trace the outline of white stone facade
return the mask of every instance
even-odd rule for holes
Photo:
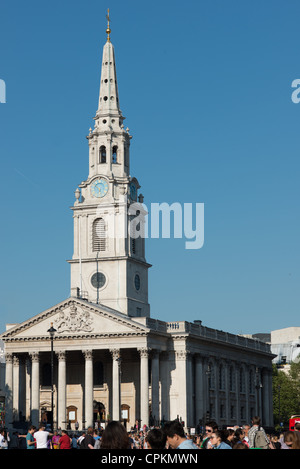
[[[18,419],[20,412],[36,425],[45,413],[51,413],[51,392],[48,373],[50,361],[50,337],[48,331],[52,322],[56,331],[54,341],[54,423],[61,428],[68,425],[68,412],[75,411],[76,417],[70,424],[74,429],[76,419],[82,428],[95,422],[97,406],[101,405],[103,421],[108,418],[121,419],[122,409],[128,409],[128,428],[134,425],[136,418],[147,426],[153,417],[157,421],[180,418],[190,427],[205,419],[207,412],[221,424],[248,423],[253,413],[263,415],[266,426],[272,424],[271,373],[271,357],[268,344],[186,322],[169,323],[149,318],[131,318],[101,305],[97,305],[75,298],[70,298],[2,334],[5,343],[6,363],[6,389],[12,390],[7,395],[7,412],[8,424]],[[101,363],[102,379],[97,380],[97,366]]]
[[[300,327],[289,327],[284,329],[276,330],[271,332],[271,352],[277,356],[273,359],[273,363],[283,366],[288,365],[292,362],[299,362],[300,356]]]

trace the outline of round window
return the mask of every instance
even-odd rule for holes
[[[106,281],[106,278],[104,274],[99,272],[93,274],[91,279],[91,283],[93,287],[97,289],[101,288],[105,285]]]
[[[140,288],[140,278],[138,274],[136,274],[134,280],[136,290],[139,290]]]

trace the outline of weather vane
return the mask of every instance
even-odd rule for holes
[[[110,35],[111,31],[110,26],[110,21],[109,10],[108,8],[106,18],[108,22],[107,25],[106,34],[107,32],[107,42],[110,42]]]

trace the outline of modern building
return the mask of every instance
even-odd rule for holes
[[[144,237],[132,233],[132,223],[137,205],[142,210],[143,198],[138,180],[130,175],[130,149],[131,137],[123,122],[124,118],[120,109],[114,48],[110,40],[110,28],[108,23],[107,40],[103,49],[99,103],[94,120],[95,124],[87,137],[89,149],[89,174],[75,192],[75,202],[72,208],[74,223],[74,252],[70,264],[71,276],[70,297],[20,324],[10,325],[1,336],[5,350],[5,393],[6,427],[17,426],[20,421],[30,421],[37,425],[40,420],[54,421],[54,426],[74,428],[77,421],[80,429],[96,423],[103,424],[110,419],[122,419],[130,429],[138,419],[140,426],[178,418],[188,427],[193,427],[209,418],[214,418],[220,425],[248,423],[254,414],[262,415],[264,425],[271,426],[273,422],[272,401],[272,356],[269,345],[255,339],[251,339],[206,327],[198,319],[191,323],[184,320],[170,323],[151,318],[148,300],[148,269],[152,266],[146,261]]]

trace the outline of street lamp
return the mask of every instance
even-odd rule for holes
[[[54,401],[53,390],[54,392],[53,385],[53,378],[54,358],[53,345],[54,337],[56,330],[53,326],[53,323],[51,323],[51,327],[50,328],[47,332],[48,332],[50,336],[51,346],[51,410],[52,416],[51,429],[53,432],[54,416]]]

